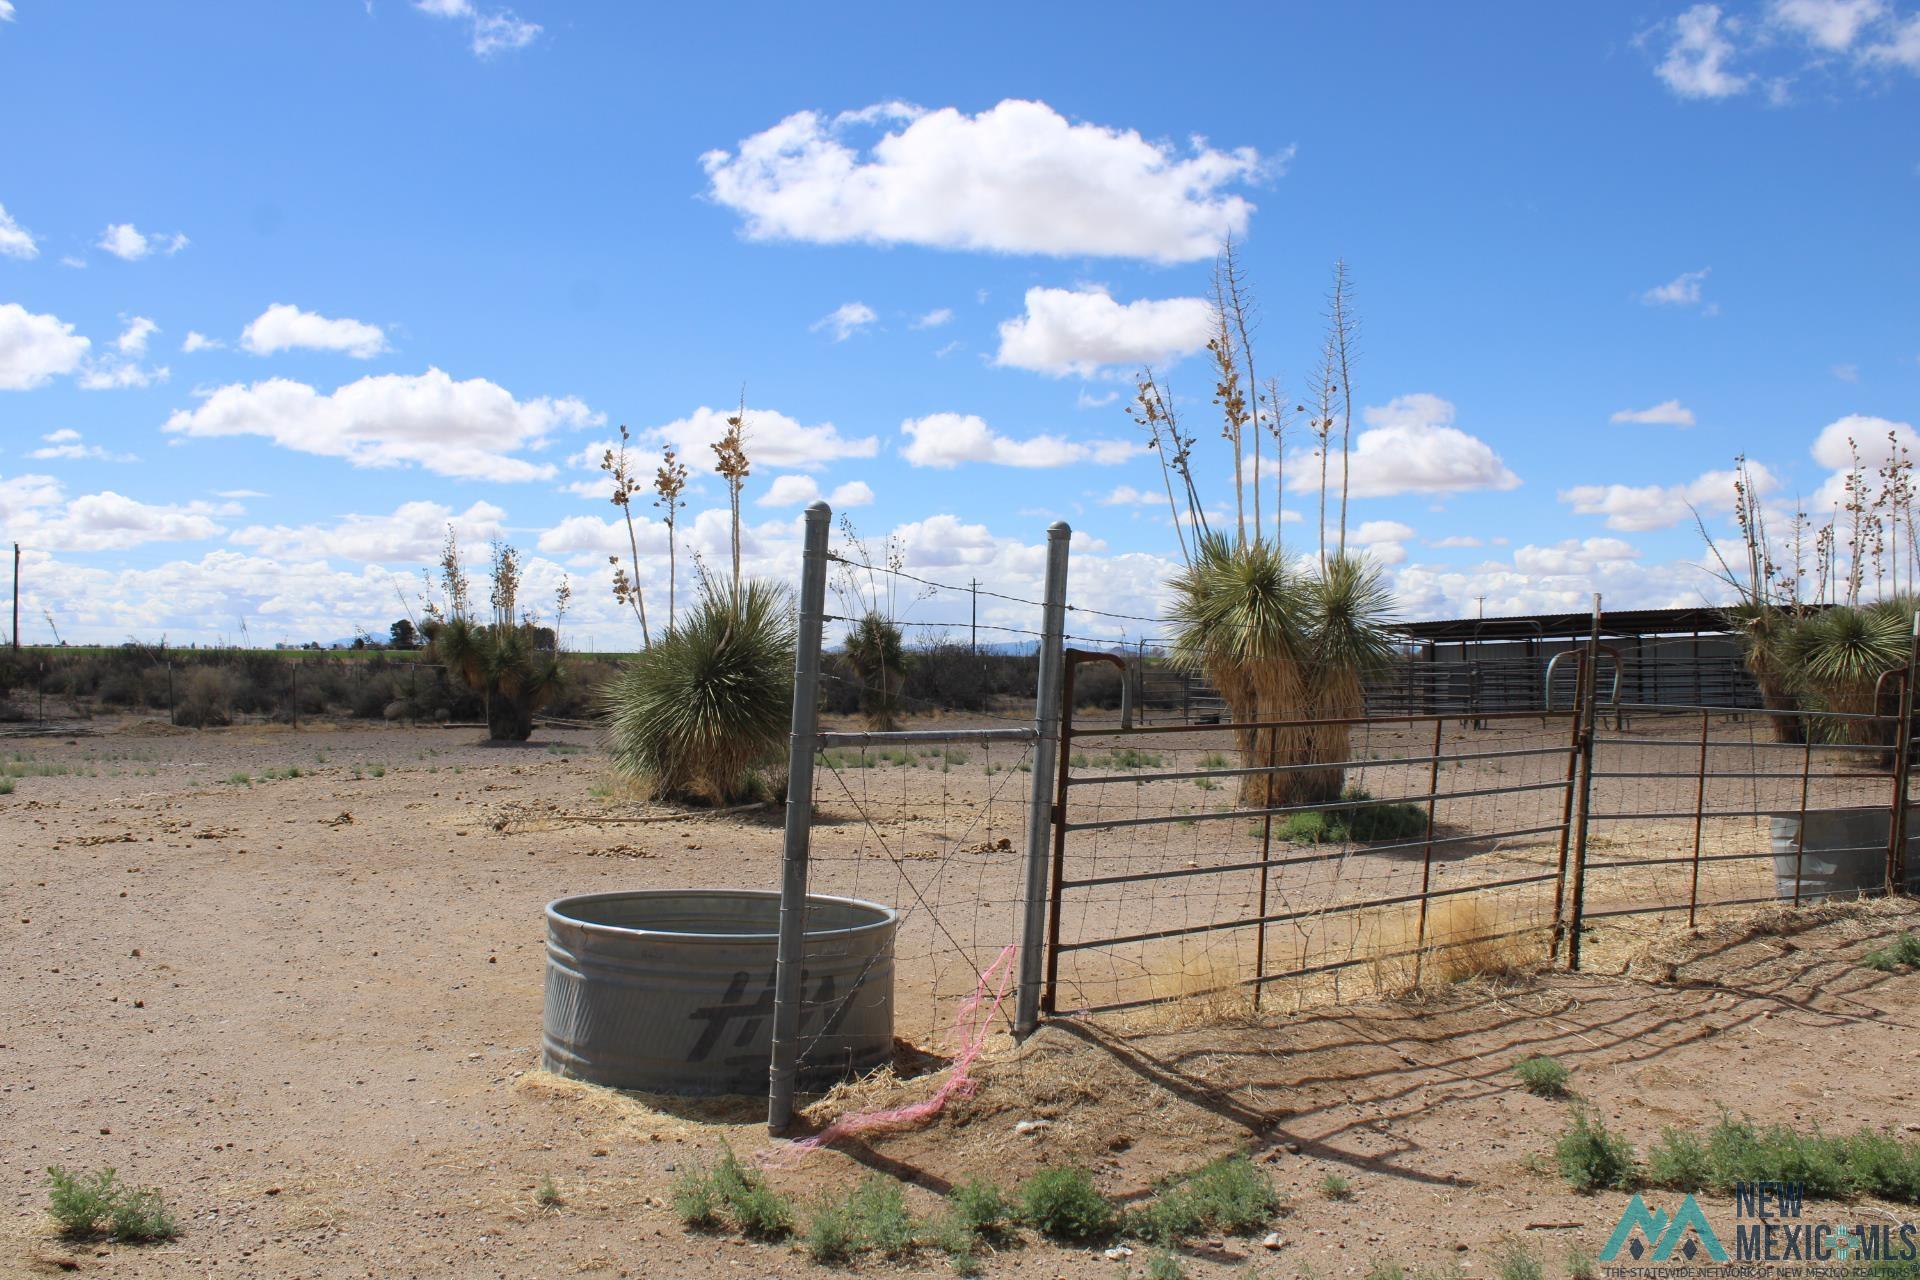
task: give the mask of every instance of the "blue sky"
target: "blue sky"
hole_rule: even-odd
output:
[[[1176,551],[1164,504],[1123,500],[1160,482],[1124,407],[1143,360],[1169,380],[1190,425],[1213,437],[1202,305],[1219,236],[1234,232],[1259,301],[1259,368],[1302,396],[1333,262],[1349,262],[1361,321],[1352,525],[1393,576],[1410,617],[1576,606],[1594,589],[1622,608],[1711,597],[1688,502],[1722,526],[1733,455],[1754,457],[1776,505],[1830,500],[1844,440],[1912,439],[1920,381],[1920,9],[1899,0],[1798,0],[1717,6],[1249,6],[1182,23],[1149,6],[977,6],[941,15],[848,5],[823,16],[765,4],[720,19],[690,9],[548,0],[155,5],[0,3],[0,406],[0,520],[26,550],[25,638],[105,641],[333,638],[392,621],[451,518],[473,546],[504,536],[529,552],[534,593],[573,580],[573,642],[611,648],[638,640],[608,595],[606,557],[626,543],[590,459],[624,422],[648,452],[675,440],[697,472],[683,534],[715,562],[725,545],[724,497],[705,445],[745,388],[754,471],[746,492],[751,568],[790,577],[800,500],[836,494],[871,541],[897,529],[922,572],[1032,595],[1047,521],[1076,527],[1075,598],[1149,615]],[[641,571],[653,599],[664,591],[664,539],[648,520]],[[1310,546],[1314,492],[1291,493],[1287,540]],[[1201,469],[1216,505],[1229,500],[1230,463],[1216,448]],[[913,606],[923,622],[965,615],[943,597]]]

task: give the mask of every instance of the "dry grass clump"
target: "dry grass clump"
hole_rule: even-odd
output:
[[[1372,938],[1375,980],[1383,997],[1439,989],[1476,978],[1517,978],[1534,972],[1546,961],[1548,931],[1544,928],[1516,931],[1512,917],[1503,918],[1495,904],[1465,896],[1452,896],[1430,902],[1423,946],[1417,910],[1398,910],[1382,919]]]
[[[1253,987],[1245,984],[1254,974],[1252,944],[1204,936],[1179,939],[1148,952],[1148,984],[1151,997],[1164,1003],[1153,1009],[1151,1020],[1158,1027],[1167,1029],[1247,1020],[1254,1012]]]

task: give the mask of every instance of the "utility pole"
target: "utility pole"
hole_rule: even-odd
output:
[[[17,653],[20,648],[19,617],[19,585],[21,552],[19,545],[17,541],[13,545],[13,589],[12,612],[12,647]]]
[[[977,597],[978,579],[971,579],[969,585],[971,603],[970,626],[970,647],[973,654],[977,656],[978,651],[977,634]]]

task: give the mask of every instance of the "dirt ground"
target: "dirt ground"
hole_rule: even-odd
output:
[[[183,732],[141,722],[94,722],[75,736],[0,741],[19,778],[0,810],[0,1273],[129,1276],[746,1276],[822,1274],[796,1249],[685,1235],[663,1201],[675,1173],[720,1151],[765,1151],[759,1103],[646,1099],[564,1082],[538,1071],[544,902],[571,892],[677,885],[771,887],[777,879],[777,811],[632,823],[652,813],[611,788],[589,732],[545,729],[530,746],[487,747],[472,730],[320,725]],[[1289,1201],[1276,1251],[1234,1239],[1192,1249],[1192,1274],[1361,1276],[1376,1259],[1490,1274],[1489,1241],[1506,1232],[1527,1238],[1557,1274],[1569,1242],[1599,1249],[1624,1197],[1573,1195],[1539,1165],[1568,1109],[1515,1088],[1506,1068],[1523,1052],[1558,1055],[1597,1114],[1644,1145],[1663,1125],[1707,1123],[1722,1103],[1766,1121],[1915,1130],[1920,1114],[1920,978],[1864,970],[1856,957],[1913,918],[1905,905],[1875,905],[1748,936],[1726,922],[1596,947],[1594,971],[1205,1026],[1061,1021],[1018,1048],[998,1039],[977,1070],[982,1088],[929,1127],[776,1166],[774,1184],[801,1193],[875,1169],[909,1180],[918,1209],[955,1180],[985,1172],[1008,1182],[1045,1163],[1085,1162],[1111,1195],[1139,1197],[1155,1179],[1233,1149],[1255,1151]],[[1017,748],[823,775],[815,886],[912,907],[902,935],[900,1033],[934,1049],[951,999],[1010,934],[1025,784]],[[46,1165],[115,1166],[128,1181],[162,1189],[185,1229],[163,1246],[69,1245],[52,1234],[42,1182]],[[1146,1251],[1122,1261],[1031,1242],[987,1259],[987,1274],[1026,1277],[1142,1274]],[[937,1075],[830,1096],[807,1116],[924,1097]],[[1314,1189],[1330,1171],[1352,1180],[1352,1200],[1327,1202]],[[1161,919],[1172,902],[1136,899],[1123,909]],[[540,1209],[534,1190],[550,1176],[564,1203]],[[1246,832],[1207,855],[1237,857]],[[1533,848],[1491,851],[1534,866]],[[1241,888],[1204,909],[1240,909]],[[1143,843],[1127,856],[1181,856]]]

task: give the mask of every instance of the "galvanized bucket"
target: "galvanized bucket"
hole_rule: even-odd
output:
[[[1880,894],[1887,884],[1886,862],[1890,835],[1890,809],[1869,807],[1807,810],[1803,824],[1799,812],[1771,816],[1772,849],[1776,881],[1776,896],[1783,901],[1796,901],[1802,904],[1853,899]],[[1907,876],[1909,892],[1920,882],[1920,809],[1910,809],[1907,821]]]
[[[768,1083],[779,893],[736,890],[663,890],[589,894],[555,900],[548,906],[543,1065],[556,1073],[614,1087],[678,1094],[765,1094]],[[800,1083],[809,1091],[881,1066],[892,1054],[894,945],[898,916],[892,908],[854,899],[809,895],[802,972]]]

